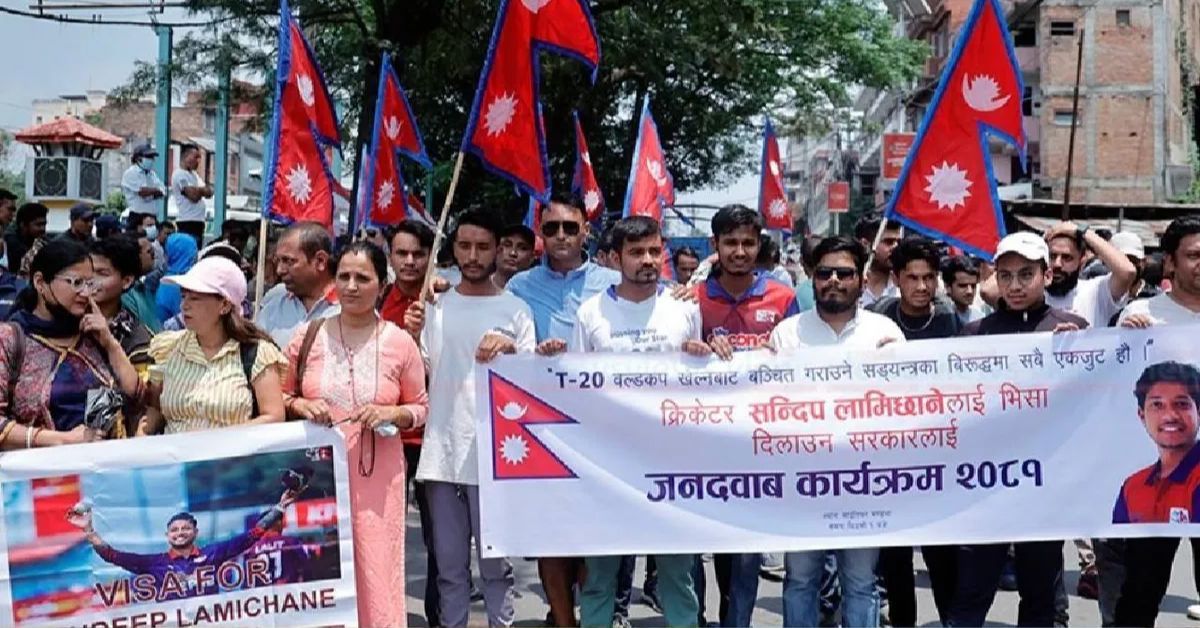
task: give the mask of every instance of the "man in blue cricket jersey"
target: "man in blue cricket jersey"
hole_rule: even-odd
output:
[[[154,576],[157,586],[161,587],[168,573],[173,573],[179,576],[191,576],[198,568],[208,566],[215,568],[248,550],[281,520],[287,507],[296,500],[299,492],[288,489],[281,496],[279,502],[260,518],[253,528],[230,539],[201,547],[197,547],[198,527],[195,517],[187,512],[177,513],[168,520],[166,534],[169,547],[166,552],[155,554],[138,554],[116,550],[103,540],[92,526],[92,512],[89,505],[79,504],[68,513],[68,521],[85,532],[87,540],[102,559],[135,574],[148,574]],[[167,591],[164,599],[172,599],[217,593],[215,578],[204,587],[191,578],[183,577],[191,590],[181,595]]]

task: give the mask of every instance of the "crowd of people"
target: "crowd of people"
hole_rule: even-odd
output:
[[[472,596],[482,596],[489,625],[512,625],[514,575],[509,559],[480,557],[474,366],[503,354],[581,352],[679,352],[725,360],[742,350],[796,351],[829,344],[861,349],[969,335],[1073,331],[1112,324],[1135,328],[1200,321],[1200,216],[1173,220],[1153,256],[1132,233],[1104,234],[1073,223],[1061,223],[1045,234],[1017,232],[1001,240],[993,264],[975,260],[877,219],[862,220],[851,237],[802,237],[800,268],[785,268],[758,212],[740,205],[724,207],[711,219],[713,254],[705,259],[693,249],[669,250],[654,219],[631,216],[596,234],[576,200],[560,197],[541,208],[540,232],[497,222],[496,213],[473,208],[456,216],[441,260],[430,225],[411,220],[340,243],[319,223],[292,223],[273,241],[263,277],[252,274],[245,228],[233,226],[205,247],[202,221],[159,222],[152,208],[168,192],[201,209],[211,190],[183,168],[168,188],[152,175],[153,149],[143,148],[124,180],[132,211],[115,230],[87,204],[71,208],[69,229],[56,237],[46,234],[48,209],[1,190],[0,324],[0,448],[11,450],[299,420],[336,428],[348,447],[359,619],[363,626],[405,626],[404,520],[411,501],[418,511],[428,559],[423,612],[430,625],[467,626]],[[911,626],[917,621],[913,547],[792,552],[782,557],[784,625]],[[1067,624],[1062,541],[1011,544],[921,547],[938,615],[945,625],[982,626],[1001,585],[1020,591],[1020,626]],[[713,556],[720,608],[704,609],[705,569],[698,556],[649,556],[642,596],[672,625],[750,626],[760,577],[773,558],[749,553]],[[1081,595],[1097,599],[1106,625],[1153,625],[1171,573],[1178,538],[1078,540]],[[627,626],[636,556],[538,558],[538,571],[550,610],[547,625]],[[263,283],[262,302],[252,303],[253,282]],[[664,260],[670,261],[677,281],[663,279]],[[471,560],[478,562],[479,587],[472,581]]]

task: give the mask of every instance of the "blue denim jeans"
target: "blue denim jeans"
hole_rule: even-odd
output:
[[[842,625],[848,628],[875,628],[879,621],[879,600],[876,585],[875,569],[879,553],[877,548],[835,550],[838,567],[838,575],[842,591]],[[783,604],[784,626],[817,626],[819,622],[819,594],[824,571],[825,551],[788,552],[785,556],[785,579],[783,589]]]
[[[720,591],[720,625],[724,627],[733,627],[738,628],[751,626],[751,620],[757,597],[761,554],[718,554],[714,556],[714,567]]]

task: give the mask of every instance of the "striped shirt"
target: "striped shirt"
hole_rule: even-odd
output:
[[[166,423],[165,434],[226,427],[246,423],[252,418],[252,393],[244,375],[238,343],[231,339],[210,360],[204,354],[194,333],[185,331],[163,332],[152,339],[149,350],[150,357],[165,370],[160,405]],[[255,381],[267,367],[276,367],[282,378],[287,362],[281,351],[270,342],[259,341],[256,359],[250,373]]]

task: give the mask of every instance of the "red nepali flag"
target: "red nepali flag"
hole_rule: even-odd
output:
[[[324,154],[326,146],[340,149],[340,136],[334,106],[318,64],[296,20],[292,17],[286,0],[280,2],[279,53],[268,162],[264,179],[263,206],[264,214],[286,222],[310,220],[332,227],[334,208],[334,178],[330,171]]]
[[[661,223],[663,218],[663,208],[674,206],[675,198],[673,179],[666,167],[665,156],[649,106],[649,95],[644,100],[639,123],[638,138],[635,147],[627,187],[623,217],[642,215],[652,217]]]
[[[534,479],[570,479],[578,476],[560,459],[528,427],[532,425],[573,424],[578,422],[493,372],[489,370],[490,410],[492,433],[492,454],[493,478],[499,480]]]
[[[549,202],[550,180],[540,106],[537,54],[543,49],[578,59],[591,70],[593,82],[600,57],[599,43],[586,0],[502,0],[492,38],[465,134],[462,150],[477,155],[488,169],[510,180],[525,192],[545,202]]]
[[[792,219],[785,192],[781,162],[781,155],[777,139],[772,125],[768,117],[764,125],[759,202],[759,211],[763,216],[765,228],[790,232],[792,228]]]
[[[420,132],[407,99],[392,65],[389,54],[384,53],[381,66],[375,117],[366,178],[367,193],[362,195],[362,205],[359,213],[360,219],[375,225],[394,225],[407,218],[423,219],[422,215],[414,213],[408,202],[409,192],[404,182],[397,155],[402,154],[416,161],[427,169],[431,167]]]
[[[1024,162],[1026,139],[1022,123],[1021,100],[1024,92],[1021,74],[1001,7],[997,0],[975,0],[902,171],[884,215],[891,220],[990,260],[1005,231],[988,146],[988,137],[995,136],[1019,148]]]
[[[587,144],[577,112],[573,114],[576,139],[577,156],[573,179],[573,192],[582,199],[588,222],[596,222],[602,217],[605,207],[604,200],[595,176]]]

